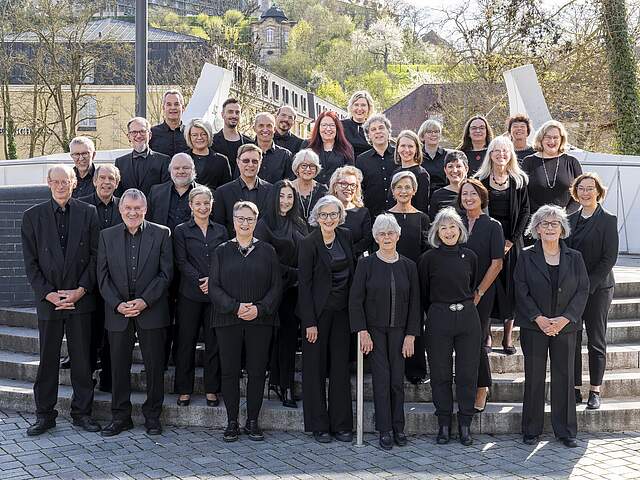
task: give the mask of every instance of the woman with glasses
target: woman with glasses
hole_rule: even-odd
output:
[[[466,155],[462,152],[458,150],[451,150],[446,155],[444,161],[444,172],[449,184],[437,190],[430,197],[428,213],[429,217],[433,219],[440,210],[448,206],[455,206],[461,182],[467,177],[468,169],[468,161]]]
[[[262,403],[272,330],[279,325],[277,313],[281,295],[282,279],[279,259],[273,247],[266,242],[254,239],[254,231],[259,212],[255,204],[247,201],[238,201],[233,208],[233,223],[236,235],[233,239],[218,246],[212,256],[209,278],[209,297],[213,305],[212,323],[216,331],[220,353],[222,388],[228,423],[222,438],[227,442],[237,441],[240,431],[238,420],[240,393],[241,360],[243,347],[246,353],[246,368],[248,375],[246,391],[247,407],[247,420],[244,430],[251,440],[260,441],[264,439],[258,420]]]
[[[414,176],[417,182],[417,189],[412,199],[412,203],[414,207],[423,212],[428,211],[429,204],[430,184],[430,175],[425,168],[421,165],[423,161],[422,146],[418,137],[413,131],[407,130],[403,130],[398,136],[396,141],[395,162],[400,167],[393,173],[406,172],[411,172]]]
[[[312,150],[308,148],[299,151],[295,156],[293,160],[292,167],[293,172],[297,177],[292,183],[298,197],[300,205],[300,212],[303,219],[307,222],[310,214],[318,200],[326,194],[328,190],[326,186],[316,180],[317,175],[322,169],[318,155]]]
[[[444,170],[445,164],[444,160],[448,150],[441,146],[442,134],[442,124],[436,120],[432,119],[427,119],[420,127],[418,131],[418,137],[420,142],[422,142],[423,152],[423,158],[422,167],[429,173],[430,179],[430,187],[429,196],[438,189],[445,187],[448,183]]]
[[[187,152],[192,158],[194,162],[197,176],[197,180],[199,184],[205,185],[213,191],[231,180],[231,168],[227,157],[221,154],[216,152],[211,148],[213,140],[212,126],[207,122],[198,118],[194,118],[187,125],[184,130],[184,136],[189,149]]]
[[[344,227],[350,230],[353,244],[353,248],[354,258],[357,259],[372,246],[373,240],[371,232],[371,217],[368,208],[364,207],[362,197],[362,173],[358,168],[351,166],[344,166],[335,171],[331,178],[329,185],[329,193],[340,200],[346,213],[346,218],[344,222]]]
[[[488,145],[493,139],[494,135],[493,131],[485,117],[481,115],[473,115],[467,122],[464,127],[462,140],[460,144],[457,148],[465,153],[468,159],[468,166],[469,168],[468,175],[471,176],[477,172],[481,165],[486,153]]]
[[[298,266],[299,294],[297,312],[301,320],[303,340],[303,398],[305,431],[312,432],[315,440],[321,443],[331,442],[331,433],[338,441],[351,442],[353,422],[349,361],[350,333],[348,310],[348,294],[354,270],[354,264],[350,230],[340,227],[346,216],[343,203],[331,194],[319,199],[311,214],[309,223],[317,228],[300,242]],[[327,406],[326,385],[329,378],[329,397]]]
[[[516,323],[520,328],[520,341],[524,356],[525,386],[522,420],[523,442],[532,445],[537,443],[544,427],[545,387],[547,356],[550,356],[551,390],[551,422],[555,436],[568,447],[576,447],[577,422],[574,395],[574,361],[577,333],[582,327],[582,318],[589,293],[589,278],[581,253],[567,246],[563,240],[570,234],[570,226],[564,209],[554,205],[544,205],[533,214],[526,233],[531,235],[535,240],[533,247],[524,249],[518,259],[514,277],[516,296]]]

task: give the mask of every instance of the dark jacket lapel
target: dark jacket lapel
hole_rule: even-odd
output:
[[[171,200],[173,181],[163,184],[160,190],[160,195],[158,199],[157,205],[154,205],[154,218],[156,222],[166,226],[168,219],[168,213],[170,205]]]
[[[599,205],[593,214],[590,220],[586,222],[578,236],[573,235],[577,227],[577,225],[581,217],[582,207],[573,214],[569,216],[570,226],[572,235],[570,240],[571,248],[578,249],[583,242],[585,240],[590,237],[594,228],[596,228],[599,223],[603,213],[603,208]]]
[[[324,242],[320,228],[317,228],[313,233],[315,242],[319,257],[329,272],[331,271],[331,258],[330,254],[327,250]]]
[[[535,253],[532,257],[533,263],[538,270],[542,273],[545,278],[550,282],[550,276],[547,264],[545,259],[544,254],[540,240],[538,240],[531,249]]]
[[[571,263],[571,259],[570,255],[568,251],[569,248],[563,240],[560,240],[560,254],[559,267],[558,284],[562,285],[567,275],[570,271]]]
[[[70,199],[67,206],[70,207],[69,216],[69,234],[68,241],[64,263],[64,273],[65,275],[71,263],[75,261],[76,254],[82,235],[82,230],[85,220],[80,209],[81,205],[74,199]]]
[[[142,271],[152,249],[155,241],[155,237],[152,232],[148,225],[146,219],[143,223],[143,229],[141,238],[140,255],[139,261],[138,272]]]
[[[63,271],[65,262],[57,232],[57,224],[51,204],[47,204],[44,209],[44,213],[46,217],[45,228],[51,232],[49,236],[51,239],[49,248],[53,255],[54,261],[59,265],[60,271]]]

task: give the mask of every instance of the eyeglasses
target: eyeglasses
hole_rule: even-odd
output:
[[[316,170],[317,168],[317,166],[313,164],[300,164],[299,169],[304,170]]]
[[[68,180],[56,180],[48,179],[48,183],[56,187],[61,186],[67,187],[71,185],[72,181]]]
[[[397,232],[393,231],[390,231],[386,232],[378,232],[376,235],[376,236],[384,238],[389,237],[387,238],[392,238],[396,236],[397,234]]]
[[[130,135],[134,136],[139,135],[143,135],[147,133],[149,131],[146,129],[143,129],[139,130],[131,130],[127,133]]]
[[[561,139],[561,137],[559,136],[554,136],[544,135],[543,138],[545,140],[557,141]]]
[[[247,165],[250,163],[254,165],[258,165],[260,162],[260,160],[256,159],[252,159],[243,158],[239,160],[241,161],[240,162],[246,165]]]
[[[428,134],[440,134],[440,131],[438,130],[426,130],[425,133]]]
[[[578,186],[577,189],[578,192],[583,193],[591,193],[596,191],[597,190],[596,187],[586,187]]]
[[[347,189],[352,190],[356,190],[357,188],[357,183],[351,183],[343,181],[337,183],[342,189],[347,190]]]
[[[402,191],[412,191],[414,190],[412,186],[408,185],[401,186],[399,185],[395,185],[397,186],[393,187],[393,190]]]
[[[181,171],[191,171],[193,167],[189,166],[174,166],[173,165],[172,170]]]
[[[234,218],[239,224],[243,224],[245,223],[249,225],[253,224],[256,220],[256,218],[252,217],[246,217],[238,216],[234,216]]]
[[[335,130],[336,128],[335,124],[320,124],[320,129],[324,129],[326,130],[328,129]]]
[[[556,221],[542,221],[539,225],[544,229],[548,228],[552,228],[555,229],[560,227],[561,223],[562,222]]]
[[[91,156],[92,152],[86,151],[88,152],[81,152],[73,153],[70,155],[73,159],[88,158]]]
[[[339,217],[340,213],[335,211],[331,212],[321,212],[317,215],[320,219],[325,220],[329,218],[333,220],[337,219]]]
[[[193,138],[208,138],[208,134],[206,133],[190,133],[190,137]]]
[[[469,130],[474,131],[485,131],[486,129],[486,127],[484,126],[474,126],[469,128],[471,129]]]

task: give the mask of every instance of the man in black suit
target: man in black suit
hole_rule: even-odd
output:
[[[237,167],[240,174],[239,178],[219,187],[214,194],[215,199],[213,217],[215,222],[227,227],[231,237],[235,236],[233,224],[233,207],[239,200],[250,201],[257,205],[260,212],[266,207],[268,198],[273,186],[270,183],[258,177],[258,172],[261,168],[262,156],[262,150],[254,144],[244,144],[238,150]]]
[[[275,131],[273,139],[277,145],[290,151],[293,157],[301,148],[303,141],[303,139],[291,133],[292,128],[296,122],[297,113],[293,108],[287,105],[283,105],[277,110],[275,120]]]
[[[240,133],[238,129],[240,122],[242,112],[240,102],[234,98],[228,98],[223,102],[221,115],[224,123],[223,128],[213,136],[212,146],[215,151],[224,155],[228,158],[230,164],[234,170],[232,173],[233,178],[237,178],[239,174],[235,166],[239,147],[245,144],[252,143],[250,138]]]
[[[127,125],[129,140],[133,148],[132,152],[116,159],[114,164],[120,170],[121,181],[115,195],[121,195],[126,189],[133,188],[141,190],[147,196],[153,185],[165,182],[170,179],[168,168],[170,157],[153,151],[149,146],[152,135],[149,122],[145,118],[139,117],[133,117]]]
[[[56,165],[48,170],[47,182],[51,190],[52,199],[32,207],[24,213],[22,225],[22,243],[26,274],[34,292],[38,319],[40,351],[40,361],[34,386],[37,420],[27,431],[29,436],[39,435],[56,426],[57,412],[55,408],[58,396],[59,359],[63,335],[66,333],[68,351],[72,361],[71,374],[73,393],[71,404],[71,415],[74,424],[90,432],[100,431],[100,425],[91,418],[93,387],[89,348],[91,333],[91,315],[96,307],[95,291],[96,283],[95,264],[99,229],[96,208],[72,198],[72,194],[77,182],[73,168],[63,165]]]
[[[112,422],[102,430],[102,436],[113,436],[132,428],[130,395],[131,391],[130,379],[133,348],[137,337],[141,350],[146,374],[147,388],[147,398],[142,407],[147,432],[150,436],[162,434],[160,419],[164,397],[164,346],[169,318],[167,291],[173,275],[173,257],[170,230],[166,227],[146,221],[147,199],[139,189],[128,189],[121,197],[119,207],[124,225],[116,225],[101,232],[98,250],[98,285],[105,302],[105,323],[109,338],[112,369]]]
[[[171,157],[177,153],[186,151],[188,148],[183,132],[182,116],[184,109],[184,100],[180,90],[172,89],[166,91],[163,96],[163,100],[162,104],[164,121],[161,123],[152,127],[151,130],[152,134],[150,142],[150,148],[155,151]]]
[[[271,183],[284,179],[289,179],[293,180],[295,176],[292,170],[292,156],[290,151],[277,145],[274,141],[275,123],[275,117],[271,114],[267,112],[263,112],[256,115],[254,125],[254,130],[256,134],[256,143],[261,149],[263,153],[261,167],[259,173],[259,177]]]
[[[96,155],[94,143],[89,137],[83,136],[79,136],[72,139],[69,145],[70,155],[74,162],[74,170],[77,180],[77,185],[73,192],[72,197],[77,198],[83,197],[92,194],[95,190],[93,183],[93,178],[95,171],[95,166],[93,163]]]
[[[120,174],[118,168],[110,164],[102,164],[95,167],[94,181],[95,193],[78,199],[96,207],[98,214],[99,225],[100,231],[122,222],[122,218],[119,212],[119,198],[113,195],[120,181]],[[100,295],[96,295],[96,309],[93,315],[93,319],[90,352],[90,357],[92,372],[100,368],[100,391],[111,392],[111,364],[110,359],[108,337],[105,333],[104,322],[104,302]]]

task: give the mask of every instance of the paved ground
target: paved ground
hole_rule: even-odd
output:
[[[26,436],[25,429],[32,420],[34,415],[0,411],[0,479],[55,478],[73,479],[90,478],[146,479],[151,478],[190,479],[201,478],[323,478],[336,479],[349,478],[372,479],[441,478],[454,479],[475,478],[510,479],[517,478],[640,479],[640,432],[588,434],[579,435],[579,448],[567,449],[547,435],[538,447],[525,446],[516,435],[476,436],[473,447],[463,447],[456,442],[439,447],[430,436],[410,437],[409,446],[384,452],[376,448],[377,437],[367,434],[364,448],[335,442],[327,445],[316,444],[306,434],[296,433],[268,432],[266,442],[251,442],[246,437],[231,445],[221,442],[221,432],[202,428],[168,428],[161,437],[148,437],[141,426],[110,439],[79,431],[66,419],[59,417],[57,429],[36,439]]]

